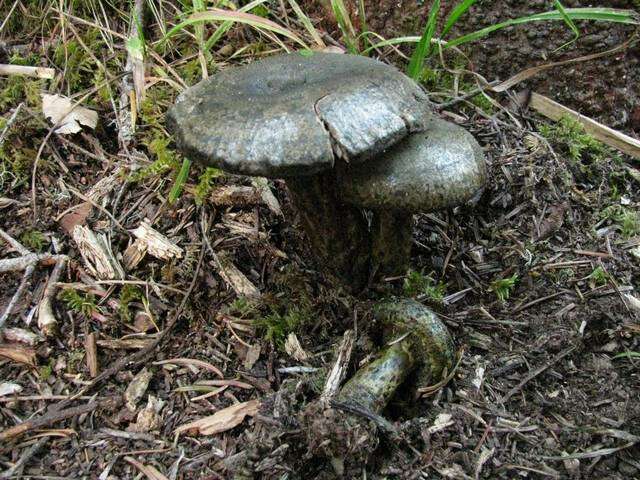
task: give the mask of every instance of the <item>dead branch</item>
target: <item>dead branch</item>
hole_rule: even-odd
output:
[[[45,79],[53,79],[55,76],[55,69],[42,67],[37,67],[6,64],[0,64],[0,75],[10,76],[11,75],[18,75],[34,77]]]
[[[67,257],[64,257],[57,260],[54,268],[47,283],[42,299],[38,308],[38,318],[37,323],[42,333],[46,336],[53,336],[57,331],[58,323],[53,312],[52,304],[52,300],[55,294],[57,287],[57,283],[66,265]]]
[[[355,335],[353,330],[347,330],[344,335],[336,356],[336,360],[327,378],[321,397],[322,402],[329,402],[336,394],[347,372],[355,339]]]

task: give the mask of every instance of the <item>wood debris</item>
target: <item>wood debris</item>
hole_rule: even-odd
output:
[[[229,430],[241,424],[247,416],[253,416],[258,413],[261,403],[257,400],[251,400],[246,402],[238,403],[224,409],[220,410],[213,415],[182,425],[175,429],[175,433],[179,434],[183,433],[205,435],[212,435]]]
[[[76,225],[73,230],[73,238],[76,244],[88,270],[96,277],[103,280],[114,279],[122,279],[126,277],[123,268],[113,254],[110,243],[104,234],[96,234],[87,227],[80,225]]]
[[[286,353],[299,362],[303,362],[309,359],[309,355],[302,347],[296,334],[292,332],[287,337],[285,344],[285,349]]]
[[[143,368],[137,373],[129,384],[124,394],[125,404],[130,411],[135,411],[138,402],[144,395],[148,387],[150,381],[153,375],[147,368]]]
[[[260,292],[257,288],[233,263],[225,254],[219,254],[213,253],[215,265],[216,265],[218,272],[223,279],[234,291],[239,297],[258,298],[261,296]]]
[[[175,258],[182,258],[184,253],[183,249],[163,235],[151,227],[147,220],[143,220],[140,224],[132,233],[138,239],[133,243],[138,243],[137,250],[146,252],[155,257],[164,260],[169,260]]]
[[[96,337],[97,337],[95,332],[91,332],[85,336],[85,353],[87,366],[90,374],[90,378],[96,378],[99,372],[99,367],[97,350]]]
[[[17,363],[21,363],[32,367],[36,367],[36,352],[33,348],[25,347],[13,344],[0,344],[0,357],[3,357]]]
[[[0,385],[0,397],[11,395],[14,395],[19,393],[23,390],[22,386],[16,383],[12,382],[2,382]]]

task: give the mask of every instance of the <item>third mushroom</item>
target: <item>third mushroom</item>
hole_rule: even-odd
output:
[[[229,68],[185,91],[168,113],[167,124],[181,150],[190,158],[235,174],[284,178],[300,215],[305,232],[322,265],[353,289],[361,289],[375,274],[392,275],[403,274],[408,266],[412,234],[412,214],[458,205],[471,199],[485,184],[485,166],[481,148],[469,133],[457,126],[437,119],[431,111],[426,94],[417,84],[393,67],[367,57],[321,52],[305,52],[273,56],[241,67]]]

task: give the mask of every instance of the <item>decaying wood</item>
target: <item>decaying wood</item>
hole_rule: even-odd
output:
[[[85,338],[85,350],[87,367],[88,367],[91,378],[95,378],[99,373],[99,368],[97,351],[96,336],[96,332],[92,332],[87,334]]]
[[[36,366],[36,353],[34,349],[17,345],[7,344],[0,344],[0,357],[3,357],[18,363],[22,363],[29,366],[34,367]]]
[[[262,200],[272,213],[278,216],[282,217],[283,213],[280,204],[278,200],[273,193],[269,185],[269,181],[263,177],[254,177],[252,180],[252,185],[257,188],[260,194]]]
[[[0,64],[0,75],[8,76],[13,75],[17,75],[33,77],[44,79],[51,79],[55,78],[55,69],[51,68],[27,66],[8,64]]]
[[[336,359],[327,379],[319,401],[327,403],[337,394],[341,384],[345,377],[347,372],[355,340],[355,335],[353,330],[347,330],[344,334],[336,355]]]
[[[136,248],[141,251],[143,249],[151,255],[162,260],[169,260],[173,258],[182,258],[184,250],[159,232],[152,228],[148,221],[144,220],[140,224],[132,233],[140,241],[140,245]]]
[[[212,250],[211,252],[219,274],[223,279],[234,291],[238,296],[250,298],[257,298],[261,296],[260,292],[257,288],[233,263],[225,254],[217,254]]]
[[[175,429],[175,433],[195,433],[201,435],[212,435],[229,430],[239,425],[248,416],[253,416],[258,413],[261,403],[257,400],[251,400],[246,402],[238,403],[224,409],[220,410],[213,415],[182,425]]]
[[[591,135],[596,139],[637,159],[640,159],[640,140],[635,139],[623,133],[606,126],[592,119],[558,103],[551,99],[532,91],[529,102],[529,106],[544,116],[556,121],[564,117],[570,117],[582,124],[586,132]]]
[[[132,465],[140,471],[149,480],[168,480],[168,478],[161,473],[154,467],[151,465],[146,465],[139,462],[133,458],[129,456],[125,456],[123,459]]]
[[[57,260],[54,268],[49,278],[41,301],[38,308],[38,318],[37,323],[40,330],[45,336],[52,336],[58,331],[58,323],[53,311],[52,304],[55,293],[57,289],[57,283],[66,265],[67,259],[65,256]]]
[[[30,346],[34,346],[38,343],[44,339],[41,336],[29,331],[21,328],[15,327],[3,329],[0,333],[0,337],[4,337],[5,340],[9,342],[15,342],[24,344]]]
[[[285,344],[285,350],[291,357],[300,362],[303,362],[309,359],[309,355],[302,347],[296,334],[292,332],[287,337]]]
[[[125,278],[124,270],[112,252],[110,244],[105,235],[92,232],[88,227],[80,225],[76,225],[73,230],[73,238],[77,245],[80,253],[83,258],[88,269],[94,276],[100,279],[121,279]]]

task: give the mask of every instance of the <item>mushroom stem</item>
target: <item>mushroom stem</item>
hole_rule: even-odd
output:
[[[370,237],[366,220],[361,210],[344,203],[339,192],[335,176],[331,171],[311,176],[287,178],[286,182],[294,203],[300,214],[303,227],[315,253],[328,269],[354,290],[358,290],[366,286],[369,276],[369,254]]]
[[[381,278],[405,274],[410,264],[413,228],[413,216],[409,213],[399,210],[381,210],[374,211],[371,230],[372,240],[371,253],[372,271]]]
[[[414,360],[409,348],[409,343],[406,339],[386,348],[378,359],[368,364],[357,372],[343,387],[337,399],[341,402],[352,403],[374,414],[380,414],[385,407],[414,365]]]

